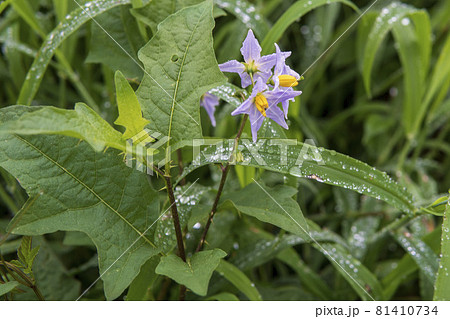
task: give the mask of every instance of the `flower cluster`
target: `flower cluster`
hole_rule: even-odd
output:
[[[275,45],[276,53],[264,56],[261,56],[261,48],[251,29],[250,29],[240,51],[244,59],[244,63],[233,60],[227,62],[219,65],[221,71],[237,73],[241,79],[241,87],[251,89],[249,98],[231,113],[234,116],[240,114],[248,114],[250,121],[253,141],[256,142],[257,138],[257,133],[266,117],[270,118],[284,128],[288,128],[286,121],[289,105],[289,101],[293,101],[295,97],[301,94],[301,91],[296,91],[292,88],[297,85],[300,78],[299,74],[292,70],[285,63],[286,59],[290,56],[291,52],[282,52],[276,43]],[[214,115],[214,108],[218,104],[218,100],[211,98],[212,94],[206,93],[202,99],[201,104],[207,111],[214,126],[215,124]],[[283,111],[277,106],[280,102],[282,106]]]

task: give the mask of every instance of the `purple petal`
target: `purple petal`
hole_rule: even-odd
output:
[[[270,71],[275,65],[277,60],[277,56],[276,53],[274,53],[269,55],[263,56],[257,61],[256,62],[258,69],[262,71]],[[291,51],[283,52],[280,53],[283,58],[284,59],[285,59],[291,55],[291,54]]]
[[[219,104],[219,98],[211,94],[207,93],[206,92],[200,102],[201,105],[205,108],[213,126],[215,127],[216,123],[214,115],[216,106]]]
[[[302,93],[301,91],[296,91],[291,88],[289,88],[283,89],[279,88],[273,90],[269,92],[266,92],[265,95],[269,103],[269,105],[272,104],[277,104],[283,102],[281,101],[289,100],[294,98]]]
[[[284,114],[282,110],[278,107],[275,105],[271,105],[266,110],[267,117],[268,117],[273,120],[278,124],[283,127],[283,128],[288,129],[287,123],[285,121]]]
[[[235,60],[231,60],[219,65],[220,70],[223,72],[228,72],[241,73],[245,71],[245,66],[241,63]]]
[[[245,88],[252,84],[251,78],[249,74],[245,72],[239,74],[241,79],[241,84],[242,88]]]
[[[260,58],[261,48],[251,29],[248,32],[246,39],[244,41],[240,51],[246,63],[250,63],[251,61],[255,61],[259,59]]]
[[[272,76],[272,72],[270,70],[266,72],[259,72],[261,71],[256,72],[253,76],[255,81],[260,81],[264,83],[267,83],[268,79]]]
[[[300,75],[296,72],[292,70],[289,66],[285,65],[284,68],[283,73],[281,74],[285,74],[290,75],[296,78],[297,80],[300,79]]]
[[[253,97],[257,95],[256,94],[264,91],[268,89],[268,87],[266,83],[267,82],[260,78],[256,82],[252,92]]]
[[[246,100],[237,108],[230,114],[233,116],[235,116],[241,114],[249,114],[252,108],[253,102],[252,104],[253,98],[251,95],[247,100]]]
[[[288,117],[288,112],[290,101],[295,101],[292,99],[288,100],[282,102],[282,106],[285,117],[286,120]]]
[[[268,100],[269,108],[273,105],[274,106],[279,105],[277,104],[282,103],[282,105],[284,112],[285,117],[287,118],[287,116],[289,105],[289,101],[294,101],[294,98],[302,93],[301,91],[296,91],[291,88],[287,88],[283,89],[279,88],[265,93],[266,99]]]
[[[267,71],[272,69],[276,62],[276,58],[275,54],[271,54],[269,55],[263,56],[259,59],[256,62],[259,71]]]
[[[216,125],[216,123],[214,115],[215,111],[215,107],[214,107],[207,105],[202,106],[204,107],[211,121],[212,126],[215,127]]]
[[[274,77],[278,78],[277,77],[282,74],[283,71],[285,66],[285,59],[281,52],[281,51],[278,45],[275,42],[276,52],[275,54],[276,58],[276,62],[274,72]]]
[[[253,142],[257,142],[257,133],[261,126],[264,120],[264,116],[260,113],[254,105],[250,111],[249,115],[250,125],[251,123],[252,138]]]
[[[219,98],[216,96],[208,92],[204,94],[202,101],[205,107],[206,106],[210,106],[215,107],[218,105],[219,105]]]

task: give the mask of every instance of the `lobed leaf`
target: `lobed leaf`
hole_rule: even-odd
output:
[[[126,130],[121,138],[125,139],[129,139],[140,133],[149,122],[149,121],[143,118],[142,115],[141,107],[133,89],[120,71],[116,71],[115,75],[116,93],[119,116],[113,124],[124,126]]]
[[[159,251],[150,240],[154,231],[151,227],[159,216],[159,203],[158,194],[149,184],[146,176],[125,165],[117,151],[111,151],[100,154],[91,149],[88,145],[66,137],[56,136],[23,137],[18,135],[10,135],[0,134],[0,165],[18,179],[30,197],[26,210],[21,210],[10,223],[13,233],[31,236],[54,232],[59,230],[84,232],[93,240],[98,252],[99,268],[107,299],[117,298],[137,275],[142,264]],[[0,127],[32,110],[27,107],[18,106],[0,109]]]
[[[163,256],[155,271],[158,274],[168,276],[180,284],[184,285],[198,295],[205,296],[207,293],[209,282],[213,272],[218,266],[221,259],[227,255],[225,252],[219,249],[213,249],[215,250],[201,251],[196,253],[185,263],[180,257],[173,255]]]
[[[128,78],[142,78],[143,72],[143,68],[137,58],[137,52],[145,43],[141,38],[135,18],[130,13],[130,6],[122,6],[120,7],[115,7],[103,13],[94,19],[96,22],[91,23],[91,33],[89,53],[86,59],[85,63],[101,63],[107,66],[113,70],[121,70]]]
[[[131,9],[131,13],[138,19],[142,22],[149,26],[153,34],[157,34],[158,25],[164,20],[171,15],[184,8],[201,3],[201,2],[205,0],[161,0],[157,1],[151,1],[147,4],[141,7]]]
[[[199,102],[202,95],[210,89],[221,84],[226,80],[218,67],[212,44],[212,31],[214,24],[211,1],[206,1],[201,4],[185,8],[170,16],[161,23],[156,34],[139,52],[139,59],[143,62],[146,72],[137,93],[145,118],[152,120],[149,127],[167,136],[173,142],[192,139],[201,137],[200,114]]]
[[[122,138],[121,133],[114,129],[93,110],[83,103],[77,103],[74,110],[67,110],[49,106],[39,107],[12,106],[7,109],[20,110],[24,114],[14,121],[10,121],[0,126],[0,133],[4,133],[26,135],[51,134],[58,134],[73,137],[87,141],[95,151],[100,151],[107,147],[112,147],[124,151],[126,150],[125,142]]]

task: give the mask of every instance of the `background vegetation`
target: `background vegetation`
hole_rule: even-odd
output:
[[[406,214],[383,201],[309,178],[298,178],[252,167],[235,167],[228,178],[223,202],[211,228],[207,241],[210,248],[220,248],[229,254],[228,263],[222,264],[213,275],[206,297],[188,292],[187,299],[340,300],[374,299],[387,300],[421,300],[450,299],[447,268],[450,264],[441,245],[441,236],[445,247],[448,225],[441,226],[446,198],[441,199],[441,205],[433,205],[434,201],[448,194],[450,179],[450,0],[378,1],[353,25],[359,15],[372,5],[372,1],[320,1],[262,0],[250,1],[216,0],[214,11],[216,25],[213,32],[216,56],[219,63],[240,58],[240,46],[250,27],[267,53],[274,52],[273,42],[277,42],[284,51],[293,51],[288,61],[292,68],[305,77],[299,86],[303,93],[290,107],[289,130],[279,133],[298,140],[313,139],[317,145],[350,156],[386,172],[413,195],[414,213]],[[121,70],[136,90],[144,74],[136,64],[138,51],[156,32],[157,20],[185,6],[199,1],[175,1],[180,8],[168,6],[173,1],[159,0],[161,11],[145,9],[147,1],[140,1],[96,1],[92,1],[92,15],[99,24],[92,21],[73,0],[7,0],[0,3],[0,108],[12,105],[51,105],[70,110],[77,102],[84,102],[111,124],[117,117],[114,71]],[[31,238],[7,233],[7,225],[27,200],[27,194],[18,180],[0,167],[0,235],[2,263],[12,262],[24,276],[16,279],[23,284],[1,284],[4,299],[22,299],[73,300],[94,283],[83,299],[105,300],[104,288],[99,276],[97,251],[87,236],[78,232],[55,232]],[[255,198],[253,178],[278,191],[284,203],[295,199],[327,254],[314,243],[306,243],[299,237],[241,212],[245,211],[246,201],[258,201],[267,207],[264,197]],[[188,184],[200,178],[202,188],[195,191],[202,195],[187,224],[186,247],[191,253],[200,234],[195,223],[204,223],[220,177],[220,170],[210,164],[186,176]],[[150,260],[128,290],[114,297],[118,299],[177,299],[178,285],[165,277],[144,270],[156,268]],[[233,138],[238,130],[239,120],[229,114],[236,107],[223,101],[216,111],[217,128],[212,127],[205,111],[201,110],[204,136]],[[156,190],[165,186],[161,179],[150,177]],[[0,280],[11,279],[5,267],[0,266]],[[187,162],[192,159],[192,150],[185,148],[182,156]],[[243,199],[226,200],[238,190]],[[118,43],[112,42],[103,29],[107,30]],[[229,81],[238,84],[238,79],[230,76]],[[166,196],[161,191],[161,204]],[[243,134],[250,134],[247,126]],[[88,1],[77,0],[82,5]]]

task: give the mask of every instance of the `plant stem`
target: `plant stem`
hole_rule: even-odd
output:
[[[226,166],[222,168],[222,175],[218,190],[211,210],[209,218],[206,224],[199,243],[197,247],[196,252],[198,252],[202,250],[206,237],[214,216],[217,210],[217,208],[226,180],[230,167],[230,163],[233,162],[234,157],[236,149],[246,123],[248,116],[249,115],[245,114],[241,123],[239,130],[235,139],[234,147]]]
[[[45,299],[42,294],[38,288],[30,278],[20,269],[14,265],[10,263],[3,260],[3,256],[1,256],[2,258],[2,262],[1,262],[5,267],[6,269],[15,280],[32,289],[37,297],[40,301],[45,301]],[[23,282],[14,276],[11,272],[12,271],[21,277],[24,281],[25,282]]]
[[[379,240],[388,234],[389,234],[404,226],[409,223],[412,219],[420,215],[418,214],[414,214],[416,215],[405,215],[399,218],[398,218],[386,226],[373,236],[370,242],[373,243],[377,242]]]
[[[173,221],[176,235],[178,250],[178,256],[186,263],[186,257],[185,252],[182,232],[176,203],[172,184],[171,179],[169,175],[164,175],[165,180],[166,182],[166,186],[169,199],[172,216]],[[182,301],[185,299],[186,288],[184,285],[180,285],[180,289],[179,300]]]
[[[179,175],[182,175],[183,171],[183,158],[181,149],[177,149],[178,166],[179,168]],[[180,182],[181,187],[182,186],[186,184],[186,181],[184,177]]]
[[[173,188],[170,176],[165,175],[164,177],[166,182],[167,191],[169,199],[172,216],[175,230],[178,248],[178,256],[186,263],[186,259],[182,233],[181,228],[177,207],[173,190]]]

